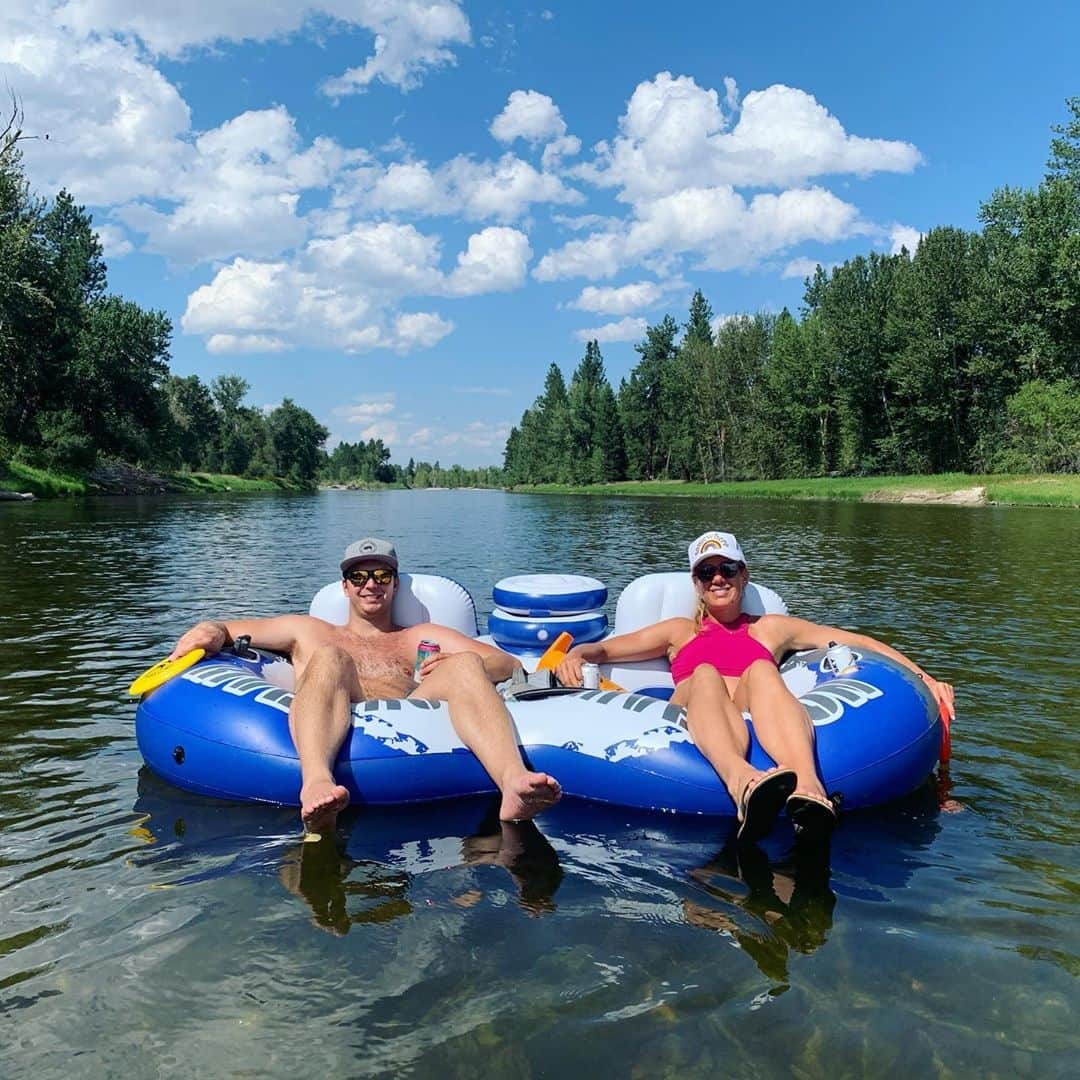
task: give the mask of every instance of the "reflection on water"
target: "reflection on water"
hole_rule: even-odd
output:
[[[104,500],[0,507],[0,888],[0,1075],[243,1075],[579,1075],[844,1074],[1065,1075],[1073,1064],[1080,927],[1077,917],[1075,661],[1067,647],[1080,616],[1072,559],[1080,534],[1076,515],[1055,511],[687,500],[518,498],[492,492],[429,492],[231,499]],[[683,565],[686,539],[712,526],[740,535],[754,575],[811,618],[861,628],[894,642],[959,687],[951,772],[899,803],[844,817],[826,861],[796,850],[782,829],[757,853],[729,848],[730,823],[565,803],[527,827],[499,825],[488,800],[345,814],[337,842],[301,844],[295,810],[215,802],[173,790],[141,769],[125,686],[199,616],[303,610],[356,534],[392,534],[409,569],[447,573],[466,584],[486,616],[492,582],[511,573],[569,570],[601,577],[616,592],[638,573]]]
[[[789,950],[808,955],[826,942],[836,898],[829,888],[829,854],[827,846],[793,850],[790,857],[772,863],[762,849],[754,845],[737,848],[730,844],[706,865],[691,872],[691,877],[701,885],[709,900],[684,900],[685,918],[693,925],[730,934],[770,981],[781,985],[772,994],[787,988]]]

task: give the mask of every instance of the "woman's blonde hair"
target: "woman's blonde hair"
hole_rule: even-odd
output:
[[[695,634],[701,631],[703,620],[707,611],[707,607],[703,596],[699,596],[693,620]]]

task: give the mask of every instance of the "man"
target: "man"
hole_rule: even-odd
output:
[[[350,605],[347,625],[337,626],[312,616],[287,615],[270,618],[199,623],[180,638],[171,656],[180,656],[198,647],[211,654],[248,635],[253,646],[290,654],[298,682],[288,721],[301,765],[301,817],[308,832],[327,832],[350,800],[348,790],[334,779],[332,768],[338,751],[351,727],[351,704],[368,700],[412,697],[447,702],[452,725],[461,740],[476,756],[503,794],[499,815],[502,820],[528,820],[560,799],[562,789],[551,776],[525,769],[508,712],[493,684],[511,676],[518,662],[510,655],[447,627],[429,623],[403,628],[392,623],[391,606],[398,583],[398,558],[391,542],[369,537],[350,544],[341,563],[342,587]],[[443,651],[427,659],[419,671],[419,685],[412,677],[418,643],[424,638],[438,641]]]

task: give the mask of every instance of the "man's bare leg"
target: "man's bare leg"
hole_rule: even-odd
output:
[[[322,833],[335,826],[338,813],[349,804],[348,790],[334,780],[332,769],[334,761],[351,723],[351,704],[363,697],[354,661],[347,653],[335,646],[322,646],[313,653],[299,681],[289,714],[290,731],[300,760],[302,783],[300,794],[302,822],[309,833]]]
[[[473,752],[501,791],[502,799],[499,815],[501,820],[528,820],[561,799],[561,789],[557,781],[549,775],[527,770],[521,756],[508,710],[488,677],[479,656],[472,653],[457,653],[450,656],[425,678],[411,696],[427,700],[447,702],[452,725],[464,744]]]

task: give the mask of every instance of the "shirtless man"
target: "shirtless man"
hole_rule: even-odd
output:
[[[342,627],[311,616],[287,615],[270,618],[199,623],[179,638],[171,658],[202,647],[209,655],[248,635],[254,646],[291,655],[298,682],[289,715],[290,730],[301,763],[301,817],[308,832],[323,832],[335,826],[337,814],[349,804],[349,792],[333,777],[333,762],[351,726],[351,704],[367,700],[413,697],[448,703],[450,720],[459,738],[476,756],[502,793],[501,820],[528,820],[561,798],[561,786],[551,776],[525,769],[508,712],[493,684],[510,677],[517,663],[512,656],[450,628],[429,623],[403,628],[392,623],[391,606],[398,583],[398,560],[394,546],[384,539],[364,538],[349,546],[341,563],[342,587],[349,602],[349,619]],[[413,669],[418,643],[425,638],[437,640],[443,649],[420,667],[420,683],[413,682]]]

